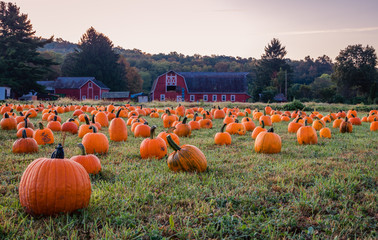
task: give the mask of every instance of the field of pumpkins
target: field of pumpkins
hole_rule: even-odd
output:
[[[83,239],[180,238],[186,239],[227,238],[345,238],[350,237],[377,238],[378,186],[378,112],[375,107],[367,111],[357,111],[352,108],[331,111],[277,110],[274,106],[266,105],[260,109],[247,104],[224,106],[212,105],[204,106],[170,103],[163,107],[157,107],[152,103],[140,105],[101,103],[92,105],[75,102],[68,105],[49,103],[24,104],[15,102],[1,104],[0,141],[1,154],[0,169],[0,239],[46,239]]]

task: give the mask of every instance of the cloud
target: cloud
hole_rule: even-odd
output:
[[[319,30],[300,31],[285,32],[279,33],[277,34],[281,35],[304,35],[315,34],[334,33],[346,33],[363,32],[378,31],[378,27],[365,27],[363,28],[347,28],[337,29]]]

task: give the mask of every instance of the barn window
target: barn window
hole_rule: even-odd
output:
[[[195,95],[190,95],[190,100],[191,102],[195,101]]]
[[[165,101],[165,96],[166,95],[162,94],[160,96],[160,101]]]
[[[86,100],[86,96],[84,94],[82,97],[82,100]]]
[[[88,87],[91,88],[92,87],[92,83],[90,82],[89,81]]]
[[[204,101],[208,101],[208,95],[203,95],[203,99]]]
[[[96,94],[95,99],[96,100],[98,100],[98,96]]]
[[[212,95],[212,100],[213,102],[217,101],[217,95]]]
[[[166,92],[167,90],[167,92],[170,91],[176,91],[176,86],[167,86]]]
[[[231,95],[231,101],[235,101],[235,95]]]
[[[222,95],[222,101],[226,101],[226,95]]]

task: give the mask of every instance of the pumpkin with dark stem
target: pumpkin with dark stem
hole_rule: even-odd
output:
[[[203,114],[203,119],[202,119],[198,121],[200,125],[200,128],[211,129],[213,125],[212,120],[208,117],[211,115]]]
[[[338,118],[334,120],[333,125],[332,127],[335,128],[339,128],[341,123],[342,123],[343,119],[342,120],[339,116]]]
[[[354,116],[356,115],[352,114],[350,115],[353,117],[349,118],[350,123],[352,123],[352,125],[361,125],[362,123],[360,118]]]
[[[83,144],[79,143],[78,146],[81,150],[82,151],[82,155],[73,156],[70,160],[78,163],[84,167],[88,174],[94,174],[94,175],[98,174],[101,170],[101,164],[99,159],[96,155],[92,154],[86,154],[85,148]]]
[[[154,138],[154,134],[156,127],[155,125],[151,127],[150,134],[150,138],[147,138],[143,140],[140,146],[141,159],[154,158],[160,159],[167,155],[167,146],[164,140],[160,137]],[[167,136],[168,140],[169,136]]]
[[[281,147],[282,145],[281,138],[278,134],[274,133],[273,127],[272,129],[271,127],[268,131],[264,131],[259,134],[256,138],[254,148],[255,146],[255,152],[259,153],[263,153],[272,154],[281,152]]]
[[[178,136],[181,137],[190,137],[191,133],[191,129],[190,125],[186,123],[187,119],[185,116],[182,122],[177,124],[175,127],[174,133]]]
[[[227,125],[228,124],[224,124],[222,127],[220,132],[216,133],[214,140],[215,144],[220,145],[230,145],[232,141],[231,135],[227,132],[224,132],[224,130]]]
[[[137,125],[134,130],[133,133],[134,133],[134,137],[139,137],[148,138],[150,135],[150,128],[151,130],[150,126],[149,126],[147,121],[142,124]]]
[[[111,120],[108,131],[110,140],[117,142],[124,141],[126,141],[128,137],[127,128],[127,126],[125,122],[121,117],[120,119],[120,114],[122,110],[121,107],[117,112],[114,119],[112,120]]]
[[[378,129],[378,120],[377,122],[378,119],[376,118],[373,119],[375,120],[371,122],[370,127],[370,131],[377,131]]]
[[[54,135],[50,128],[44,128],[42,122],[39,122],[39,129],[37,129],[34,133],[33,137],[39,145],[53,144],[54,142]]]
[[[196,119],[198,115],[197,113],[193,116],[193,120],[192,120],[188,123],[192,131],[193,130],[199,130],[201,128],[199,123]]]
[[[23,135],[23,131],[25,130],[27,138],[28,137],[33,138],[34,131],[33,130],[33,129],[28,127],[27,119],[25,117],[24,122],[25,120],[24,126],[25,126],[27,127],[23,127],[18,130],[16,136],[18,137],[16,138],[21,138]]]
[[[4,115],[4,117],[0,122],[1,129],[6,130],[12,130],[17,128],[17,123],[15,119],[15,118],[9,116],[7,112]]]
[[[66,122],[62,124],[61,129],[62,132],[68,132],[72,134],[77,134],[78,132],[78,126],[75,122],[75,119],[72,118],[70,119]]]
[[[174,142],[170,136],[167,136],[168,144],[173,148],[174,152],[169,155],[167,160],[168,168],[175,172],[181,171],[196,172],[204,172],[207,167],[207,161],[205,156],[200,149],[192,145],[185,145],[179,146]]]
[[[12,152],[15,153],[31,153],[38,152],[38,145],[36,141],[34,139],[27,136],[26,131],[24,128],[22,131],[22,138],[17,139],[13,144],[12,148]]]
[[[300,123],[299,120],[303,118],[299,117],[297,118],[293,121],[288,124],[288,132],[291,133],[297,133],[298,129],[304,125]]]
[[[242,123],[244,126],[246,131],[253,131],[255,128],[256,127],[254,122],[253,122],[251,118],[247,117],[243,118]],[[244,120],[246,121],[243,122],[243,120]]]
[[[89,176],[84,167],[77,163],[64,158],[64,153],[63,148],[60,143],[50,158],[40,158],[33,161],[26,169],[21,178],[19,189],[19,193],[21,205],[29,213],[35,215],[54,215],[60,213],[69,213],[79,209],[87,207],[89,203],[91,194],[91,185]]]
[[[180,143],[179,137],[172,131],[176,128],[173,127],[171,128],[170,128],[166,131],[164,131],[160,133],[159,133],[157,137],[159,137],[163,139],[166,143],[167,147],[168,145],[167,136],[170,135],[173,140],[179,145]]]
[[[91,128],[90,130],[91,125],[89,121],[89,119],[87,115],[84,116],[85,122],[85,124],[84,124],[79,127],[78,136],[79,138],[83,138],[85,134],[92,132]]]
[[[331,138],[331,130],[327,127],[323,127],[319,132],[319,136],[322,138]]]
[[[353,126],[349,121],[347,116],[344,121],[341,122],[340,127],[339,129],[341,133],[351,133],[353,130]]]
[[[262,126],[258,126],[253,130],[251,135],[252,139],[256,139],[259,133],[266,131],[268,130],[264,128],[265,126],[264,121],[262,121]]]
[[[218,109],[214,111],[214,119],[221,119],[225,118],[225,113],[218,105]]]
[[[48,121],[47,128],[48,128],[52,130],[53,131],[61,131],[61,124],[58,120],[57,122],[57,116],[55,115],[53,120],[49,122]]]
[[[97,128],[93,126],[90,126],[89,129],[90,129],[94,132],[85,134],[82,140],[82,144],[83,144],[87,153],[92,154],[96,153],[103,154],[107,153],[109,149],[109,143],[108,139],[103,133],[99,133],[97,132]]]
[[[29,119],[30,114],[27,114],[24,118],[24,120],[18,123],[17,126],[17,130],[20,130],[22,128],[30,128],[34,130],[34,125]],[[17,120],[16,121],[17,123]]]
[[[261,126],[262,125],[262,121],[264,122],[265,126],[272,126],[272,121],[270,116],[263,114],[265,115],[263,115],[259,118],[259,122]]]
[[[238,119],[235,119],[235,122],[228,124],[227,123],[226,129],[225,131],[232,135],[237,135],[235,134],[241,135],[245,135],[246,131],[246,130],[243,124],[238,122]]]
[[[163,118],[163,124],[164,128],[168,128],[172,126],[173,122],[177,119],[175,115],[172,115],[170,111],[168,110],[165,112],[167,113]]]
[[[236,120],[232,117],[232,113],[230,111],[227,116],[224,118],[223,123],[225,124],[229,124],[234,122]]]
[[[105,114],[106,113],[101,111],[99,112],[95,115],[95,121],[101,125],[101,127],[108,127],[109,123],[107,115]]]
[[[305,121],[305,125],[299,128],[297,132],[297,140],[299,144],[317,144],[318,140],[317,135],[315,128],[312,127],[307,125],[307,121]]]
[[[93,114],[91,120],[91,125],[94,126],[99,130],[103,129],[102,128],[101,124],[97,122],[96,123],[95,114]]]

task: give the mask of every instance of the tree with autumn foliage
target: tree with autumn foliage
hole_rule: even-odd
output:
[[[143,80],[135,67],[131,67],[129,63],[126,59],[125,57],[121,56],[120,55],[119,62],[124,68],[126,75],[125,74],[126,89],[130,91],[132,93],[138,93],[142,91],[143,84]]]

